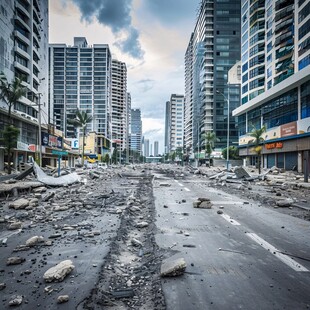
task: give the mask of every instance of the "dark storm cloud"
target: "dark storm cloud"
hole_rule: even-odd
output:
[[[200,0],[146,0],[142,1],[141,11],[142,13],[146,11],[151,12],[153,16],[162,22],[162,23],[170,25],[183,23],[187,20],[192,21],[192,17],[193,11],[193,2],[195,6],[196,4],[197,12]]]
[[[89,0],[91,1],[83,0],[72,0],[79,8],[82,15],[82,19],[90,23],[94,17],[98,20],[98,22],[109,27],[115,35],[126,34],[126,39],[123,39],[116,42],[121,51],[130,55],[135,58],[139,59],[143,58],[144,53],[139,42],[139,31],[133,27],[131,17],[130,15],[132,7],[132,0]]]

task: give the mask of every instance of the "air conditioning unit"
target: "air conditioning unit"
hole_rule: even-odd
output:
[[[25,117],[26,115],[23,113],[21,113],[21,116]]]
[[[26,117],[29,119],[31,119],[31,117],[29,116]]]

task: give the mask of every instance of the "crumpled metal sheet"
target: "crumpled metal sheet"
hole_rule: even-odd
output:
[[[62,186],[69,185],[75,183],[80,182],[80,176],[75,172],[67,175],[56,177],[46,175],[42,169],[34,162],[33,165],[34,170],[38,181],[50,186]]]

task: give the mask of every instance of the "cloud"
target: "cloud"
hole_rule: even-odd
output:
[[[122,52],[127,54],[136,59],[143,59],[144,52],[139,41],[139,31],[133,27],[131,15],[132,4],[132,0],[93,0],[89,1],[81,0],[72,0],[78,7],[82,15],[81,19],[86,21],[87,23],[91,23],[95,17],[99,23],[110,28],[113,33],[118,37],[125,36],[125,38],[119,39],[115,44]]]
[[[174,25],[177,27],[180,25],[184,25],[185,22],[192,22],[193,20],[191,14],[188,12],[192,12],[193,4],[197,7],[196,11],[201,0],[144,0],[141,4],[140,11],[145,15],[146,11],[162,23],[169,26]]]
[[[144,93],[147,92],[153,88],[155,83],[155,80],[149,79],[143,79],[136,82],[136,83],[140,91]]]

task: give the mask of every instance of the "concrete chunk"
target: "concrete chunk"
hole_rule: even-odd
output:
[[[182,275],[185,271],[186,267],[186,263],[184,259],[185,258],[179,258],[173,260],[169,259],[164,261],[163,262],[161,266],[161,274],[160,272],[161,277],[172,277]]]
[[[51,281],[60,282],[64,280],[64,279],[75,267],[72,262],[71,260],[66,260],[61,262],[55,266],[47,270],[43,276],[44,280],[47,282],[53,282]]]

